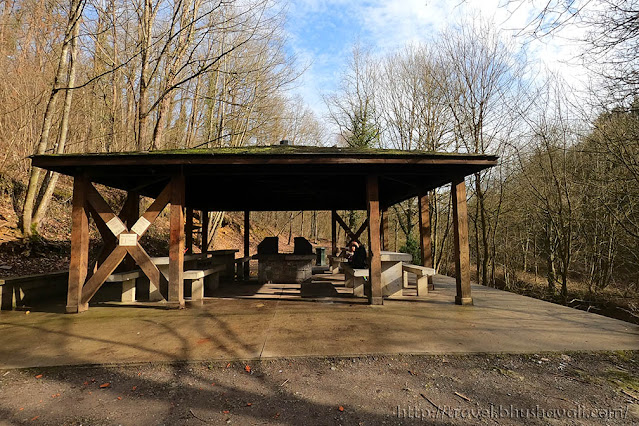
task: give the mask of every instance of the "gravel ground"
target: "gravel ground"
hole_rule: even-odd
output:
[[[348,358],[303,358],[227,362],[66,367],[0,371],[0,424],[133,425],[271,424],[304,425],[461,424],[639,424],[639,352],[512,355],[417,356],[388,356]]]

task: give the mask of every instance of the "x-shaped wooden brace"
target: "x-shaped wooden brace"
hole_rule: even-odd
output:
[[[143,215],[142,215],[129,230],[118,215],[114,214],[111,208],[91,183],[87,181],[87,206],[106,244],[115,239],[115,247],[85,284],[82,289],[81,304],[87,304],[106,280],[124,259],[128,252],[149,279],[150,283],[160,289],[163,276],[150,257],[139,243],[139,239],[147,230],[170,201],[171,197],[171,183],[167,185]]]
[[[350,228],[335,211],[335,218],[340,225],[349,236],[350,240],[355,241],[361,244],[359,240],[360,236],[367,227],[368,225],[368,218],[364,221],[358,230],[354,233]]]

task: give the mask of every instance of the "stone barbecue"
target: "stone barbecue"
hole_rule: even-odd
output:
[[[312,274],[312,268],[316,257],[313,253],[311,244],[304,238],[300,237],[296,237],[294,241],[294,253],[278,253],[278,237],[266,237],[258,246],[258,254],[255,256],[258,260],[258,281],[260,284],[267,283],[301,283],[311,278]]]

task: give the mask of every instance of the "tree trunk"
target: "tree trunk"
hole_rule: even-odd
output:
[[[52,88],[46,107],[40,136],[36,151],[37,154],[44,154],[48,148],[50,133],[53,121],[54,106],[61,88],[61,83],[64,75],[67,71],[69,53],[76,29],[79,25],[79,22],[84,4],[84,0],[72,0],[69,13],[69,17],[61,50],[59,61]],[[38,225],[33,223],[33,211],[35,206],[36,196],[39,191],[38,184],[41,172],[40,168],[32,167],[31,170],[23,209],[22,220],[22,229],[24,237],[29,237],[34,230],[32,225]]]
[[[69,118],[73,95],[73,89],[71,89],[75,84],[75,80],[77,64],[77,52],[78,46],[77,39],[80,27],[79,23],[75,25],[72,35],[69,68],[69,73],[67,87],[65,91],[65,96],[62,120],[60,126],[60,134],[56,154],[60,154],[64,153],[66,143],[68,134]],[[33,226],[37,229],[46,212],[56,186],[59,174],[51,171],[49,171],[45,177],[41,190],[43,194],[40,200],[33,218]]]

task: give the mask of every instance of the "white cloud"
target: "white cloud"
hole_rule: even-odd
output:
[[[567,27],[553,37],[539,40],[524,40],[520,32],[535,15],[534,5],[526,2],[508,7],[500,7],[504,0],[378,0],[358,1],[336,0],[295,0],[289,7],[289,28],[291,35],[291,48],[299,57],[312,60],[312,64],[302,79],[297,91],[318,115],[324,115],[325,109],[321,95],[335,89],[339,81],[339,74],[344,68],[353,44],[358,40],[373,51],[382,54],[412,43],[426,42],[435,38],[437,33],[450,25],[459,24],[464,17],[480,16],[493,22],[506,38],[512,38],[519,45],[526,41],[530,60],[539,62],[570,80],[582,79],[583,72],[577,68],[574,61],[576,49],[574,43],[568,43],[565,39],[578,38],[578,29]],[[337,34],[340,40],[326,41]],[[313,36],[319,38],[312,40],[306,39]]]

